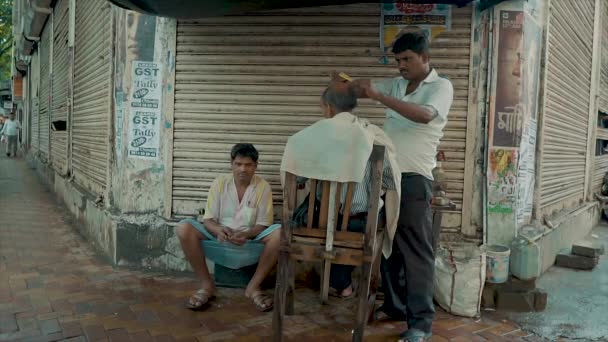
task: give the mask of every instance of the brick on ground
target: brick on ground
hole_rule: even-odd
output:
[[[595,258],[601,255],[605,254],[605,247],[602,243],[586,240],[582,240],[576,242],[572,247],[572,254],[591,258]]]
[[[597,265],[599,261],[599,257],[591,257],[593,258],[577,255],[571,254],[567,252],[562,252],[557,255],[555,265],[561,267],[582,270],[590,270],[594,269]]]

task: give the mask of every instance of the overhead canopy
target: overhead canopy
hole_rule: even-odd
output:
[[[118,6],[147,14],[159,16],[178,18],[197,18],[241,13],[246,12],[289,8],[310,7],[351,4],[356,3],[361,3],[367,1],[337,0],[292,0],[288,2],[284,0],[176,0],[169,1],[164,0],[107,0]],[[449,4],[463,6],[475,0],[406,0],[403,2],[412,3],[426,3]],[[495,3],[503,0],[481,0],[481,4],[489,2]],[[383,0],[385,2],[390,3],[395,2]]]

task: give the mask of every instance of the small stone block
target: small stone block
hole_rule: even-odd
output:
[[[488,283],[485,284],[482,294],[482,298],[481,305],[483,308],[490,309],[494,309],[496,306],[495,301],[496,293],[496,289]]]
[[[582,270],[591,270],[596,267],[600,259],[597,257],[591,258],[583,256],[564,253],[557,254],[555,265],[559,267],[563,267],[568,268]]]
[[[536,289],[534,292],[534,308],[536,312],[544,311],[546,308],[548,299],[548,295],[547,292],[541,289]]]
[[[572,254],[582,256],[593,258],[598,257],[606,252],[603,244],[591,241],[583,240],[584,241],[579,241],[575,243],[572,247]]]
[[[257,265],[253,265],[249,266],[239,269],[233,269],[222,266],[218,264],[215,264],[215,271],[214,275],[215,281],[217,286],[221,287],[236,288],[245,288],[248,284],[250,280],[255,272]]]
[[[513,277],[511,277],[508,282],[507,285],[510,290],[515,291],[525,291],[534,290],[536,287],[536,279],[526,280],[521,280],[517,278]]]
[[[518,312],[531,312],[535,311],[535,291],[498,291],[496,299],[496,306],[497,310],[505,311]]]

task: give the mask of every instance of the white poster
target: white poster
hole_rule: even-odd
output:
[[[162,83],[161,69],[159,63],[146,62],[140,61],[134,61],[133,66],[132,85],[129,97],[129,105],[130,117],[128,137],[128,157],[133,158],[152,160],[157,160],[160,155],[160,142]]]

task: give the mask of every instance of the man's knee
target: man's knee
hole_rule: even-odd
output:
[[[281,233],[281,228],[277,228],[264,239],[266,244],[277,245],[280,243]]]
[[[194,228],[192,224],[188,223],[180,223],[176,228],[176,234],[178,238],[182,241],[185,241],[193,239],[197,239],[196,229]]]

